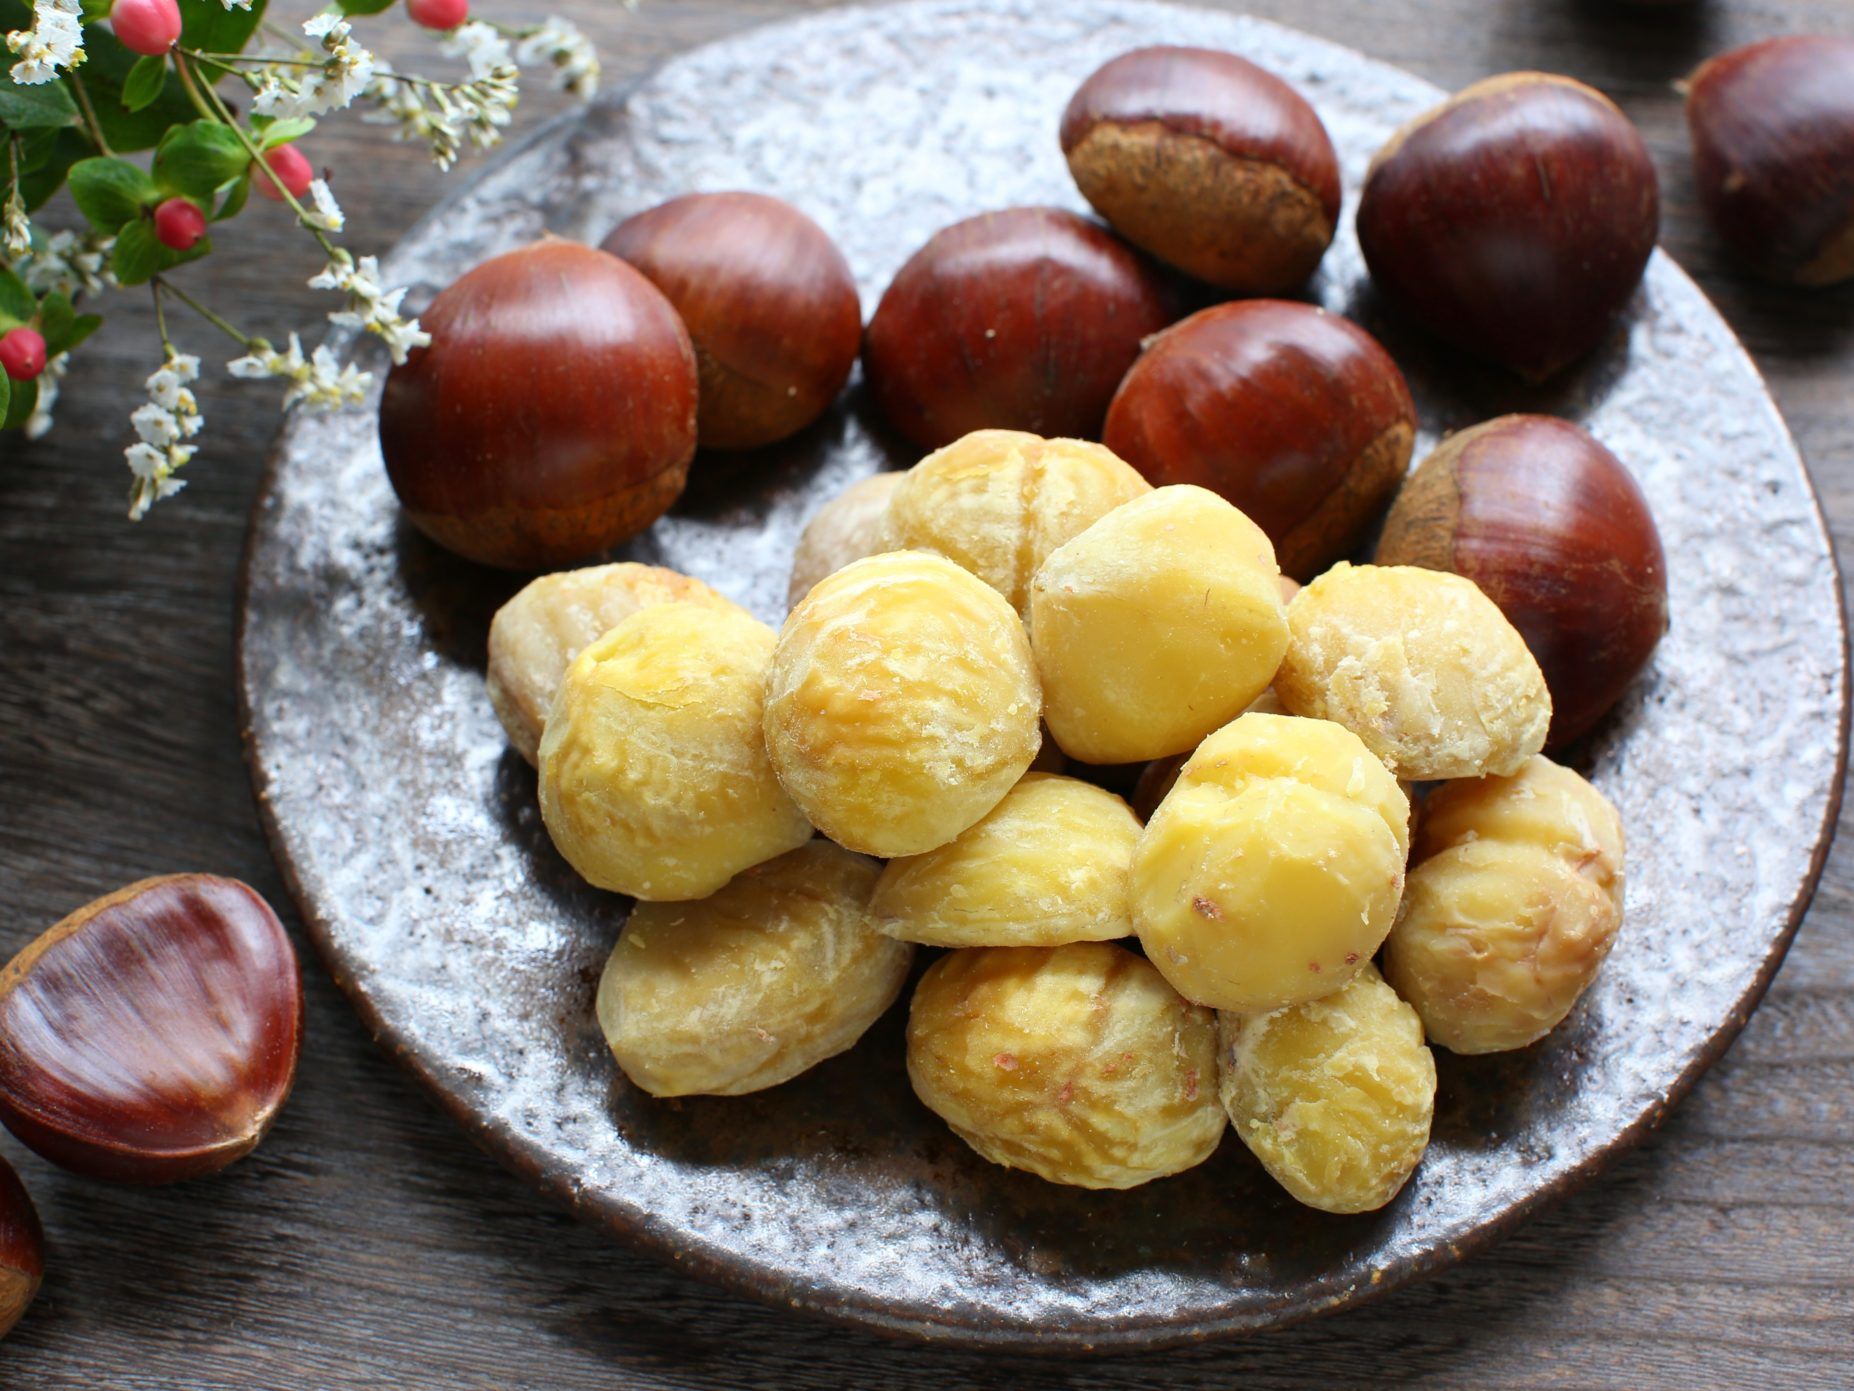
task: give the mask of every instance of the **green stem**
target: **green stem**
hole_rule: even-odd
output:
[[[66,73],[67,77],[87,126],[92,140],[102,155],[109,157],[115,157],[106,139],[83,82],[73,74]]]
[[[189,66],[180,55],[180,51],[176,49],[175,67],[188,98],[201,115],[210,120],[218,119],[215,113],[208,104]]]
[[[156,288],[156,301],[158,321],[160,314],[160,297],[162,293],[171,294],[207,322],[248,349],[260,341],[245,335],[223,318],[196,300],[170,281],[161,276],[154,276],[150,283]],[[162,322],[163,341],[166,342],[165,326]]]
[[[168,332],[162,298],[163,283],[158,277],[150,281],[151,291],[159,336],[164,348],[166,356],[170,357],[174,356],[174,349]]]

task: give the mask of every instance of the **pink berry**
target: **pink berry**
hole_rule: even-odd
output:
[[[284,144],[265,153],[264,158],[266,164],[293,196],[300,198],[306,194],[314,177],[313,167],[305,156],[292,144]],[[283,202],[283,197],[273,180],[261,172],[253,172],[253,184],[258,192],[274,201]]]
[[[468,0],[407,0],[406,11],[417,24],[432,30],[447,31],[457,28],[467,19],[469,10]]]
[[[46,346],[42,335],[34,329],[22,326],[14,328],[0,337],[0,367],[10,379],[21,381],[33,379],[40,375],[46,364]]]
[[[182,21],[176,0],[116,0],[110,12],[110,22],[117,38],[131,51],[148,56],[164,56],[181,35]]]
[[[176,251],[187,251],[194,247],[205,232],[207,224],[203,212],[188,199],[173,196],[156,207],[153,217],[154,229],[158,240],[164,245]]]

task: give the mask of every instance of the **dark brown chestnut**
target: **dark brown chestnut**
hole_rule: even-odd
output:
[[[1599,346],[1638,284],[1658,235],[1659,199],[1655,169],[1637,128],[1607,97],[1567,77],[1515,72],[1479,82],[1404,127],[1376,156],[1367,175],[1357,216],[1359,241],[1374,282],[1388,301],[1452,343],[1541,381]]]
[[[1078,186],[1093,207],[1125,238],[1194,277],[1243,294],[1279,294],[1311,276],[1332,240],[1340,213],[1340,179],[1335,149],[1316,112],[1291,86],[1264,69],[1230,52],[1158,45],[1131,51],[1108,62],[1078,88],[1061,119],[1060,142]]]
[[[37,1213],[26,1190],[10,1164],[0,1157],[0,1339],[15,1326],[35,1297],[41,1285],[44,1269],[43,1233]]]
[[[690,339],[670,302],[641,274],[605,251],[550,238],[486,261],[442,291],[421,318],[433,341],[390,372],[381,403],[380,442],[389,478],[410,520],[437,543],[471,560],[512,569],[555,568],[610,547],[644,530],[680,496],[696,443],[697,371]]]
[[[1253,299],[1204,309],[1157,336],[1128,373],[1109,409],[1102,442],[1157,484],[1193,483],[1219,492],[1268,533],[1284,573],[1307,580],[1358,546],[1401,480],[1413,448],[1417,414],[1405,380],[1391,357],[1370,334],[1344,318],[1299,302]]]
[[[1747,264],[1772,280],[1817,287],[1854,278],[1854,39],[1819,35],[1776,38],[1736,49],[1706,62],[1690,80],[1686,108],[1702,207],[1718,234]]]
[[[785,439],[816,420],[841,391],[856,360],[862,337],[861,305],[849,265],[827,233],[807,215],[782,200],[748,191],[681,196],[625,220],[603,241],[602,248],[632,265],[661,290],[679,313],[693,341],[700,377],[698,432],[701,446],[727,450],[753,448]]]
[[[1141,341],[1177,316],[1173,293],[1155,269],[1105,229],[1069,211],[1035,206],[984,214],[942,229],[902,267],[885,293],[868,327],[863,354],[872,394],[891,425],[917,445],[931,450],[982,428],[1018,429],[1052,437],[1095,437],[1117,385],[1139,352]]]
[[[1647,663],[1668,622],[1666,560],[1652,515],[1638,484],[1613,453],[1579,426],[1554,417],[1512,414],[1452,435],[1424,460],[1405,483],[1388,515],[1375,559],[1381,564],[1412,565],[1453,572],[1474,580],[1523,636],[1545,675],[1554,703],[1548,747],[1559,748],[1588,732],[1619,699]]]
[[[48,1159],[87,1176],[132,1183],[166,1183],[218,1171],[253,1150],[291,1091],[300,1047],[302,1002],[296,953],[275,914],[256,892],[238,881],[197,873],[139,881],[87,905],[53,926],[0,971],[0,1119],[21,1141]]]

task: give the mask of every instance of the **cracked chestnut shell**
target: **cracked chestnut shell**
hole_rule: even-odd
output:
[[[1739,257],[1767,278],[1805,286],[1822,286],[1854,278],[1854,38],[1806,35],[1777,38],[1735,49],[1708,61],[1690,80],[1686,108],[1701,203],[1712,226]]]
[[[1283,572],[1307,580],[1358,546],[1401,480],[1413,448],[1417,415],[1406,381],[1390,355],[1365,331],[1342,317],[1296,301],[1252,300],[1211,307],[1159,334],[1132,367],[1110,406],[1103,437],[1106,446],[1138,469],[1156,486],[1188,482],[1211,489],[1230,501],[1268,534]]]
[[[1601,344],[1639,283],[1658,234],[1659,198],[1655,169],[1636,126],[1604,95],[1567,77],[1525,71],[1486,79],[1403,127],[1372,160],[1356,215],[1360,245],[1374,281],[1387,300],[1446,340],[1536,380],[1547,378]]]
[[[1452,435],[1423,460],[1404,485],[1387,517],[1375,560],[1382,565],[1411,565],[1452,572],[1473,580],[1518,630],[1541,667],[1553,703],[1548,747],[1559,748],[1585,734],[1606,714],[1645,667],[1669,622],[1665,554],[1646,498],[1620,459],[1588,433],[1569,421],[1539,415],[1512,415]]]
[[[17,1323],[35,1297],[42,1281],[44,1266],[43,1233],[34,1205],[16,1173],[4,1158],[0,1158],[0,1337],[4,1337]]]
[[[605,251],[550,238],[485,261],[438,294],[420,319],[433,340],[390,371],[380,405],[380,442],[388,476],[410,521],[439,545],[480,563],[521,570],[558,568],[627,540],[652,524],[681,494],[696,444],[697,370],[690,338],[670,301],[639,272]]]
[[[1203,48],[1156,46],[1125,53],[1102,66],[1077,89],[1061,120],[1060,141],[1076,183],[1089,202],[1122,236],[1191,276],[1239,293],[1283,293],[1308,279],[1332,241],[1340,210],[1340,180],[1335,148],[1315,111],[1292,87],[1264,69],[1234,54]]]
[[[259,894],[237,881],[199,873],[140,880],[87,905],[49,929],[0,971],[0,1119],[20,1140],[49,1160],[87,1176],[133,1183],[165,1183],[219,1171],[257,1146],[291,1089],[300,1047],[302,1003],[297,959],[283,927]]]
[[[681,317],[693,341],[700,378],[697,436],[703,448],[746,450],[788,438],[818,418],[841,391],[856,360],[862,340],[861,305],[849,265],[827,233],[802,211],[779,199],[753,192],[722,192],[681,196],[625,220],[601,245],[641,272],[664,293]]]
[[[1176,317],[1173,293],[1154,266],[1104,228],[1065,209],[1026,207],[979,215],[943,228],[901,268],[883,296],[865,334],[864,361],[874,399],[892,426],[920,447],[934,450],[979,429],[1014,429],[1050,437],[1095,438],[1116,387],[1139,353],[1141,341]]]

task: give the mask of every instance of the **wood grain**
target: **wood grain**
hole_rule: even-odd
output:
[[[308,965],[309,1031],[298,1092],[259,1154],[219,1178],[155,1192],[112,1188],[65,1176],[0,1136],[35,1197],[48,1231],[48,1280],[37,1304],[0,1350],[0,1386],[12,1388],[776,1388],[1016,1386],[1043,1388],[1325,1387],[1358,1384],[1501,1388],[1775,1385],[1845,1389],[1854,1369],[1854,839],[1839,845],[1788,963],[1740,1041],[1647,1148],[1468,1267],[1349,1315],[1244,1343],[1132,1361],[1011,1363],[900,1347],[719,1295],[570,1222],[477,1152],[368,1038],[318,967]],[[257,832],[235,730],[231,675],[232,593],[245,515],[276,420],[271,394],[214,378],[201,394],[209,431],[188,492],[134,528],[124,522],[126,413],[158,357],[145,299],[125,293],[104,306],[114,321],[68,380],[57,432],[35,445],[0,440],[0,952],[10,953],[85,899],[145,874],[202,868],[247,878],[284,911],[289,906]],[[1260,0],[1245,8],[1342,41],[1451,87],[1516,66],[1568,71],[1612,93],[1643,126],[1664,178],[1666,245],[1698,276],[1760,360],[1812,466],[1839,543],[1854,535],[1854,291],[1781,291],[1740,278],[1699,226],[1674,81],[1710,52],[1774,32],[1854,32],[1842,0],[1702,0],[1686,7],[1633,7],[1611,0]],[[228,229],[216,254],[185,281],[262,333],[314,325],[326,298],[301,286],[318,264],[266,205]],[[443,182],[411,147],[385,148],[378,130],[339,120],[315,136],[314,158],[332,167],[357,248],[385,248],[437,197]],[[652,0],[633,18],[598,0],[562,0],[556,8],[598,37],[612,83],[696,42],[811,6],[782,0]],[[404,66],[428,38],[394,13],[372,27]],[[524,123],[563,107],[537,90],[524,104]],[[189,345],[216,352],[204,329],[186,328]]]

